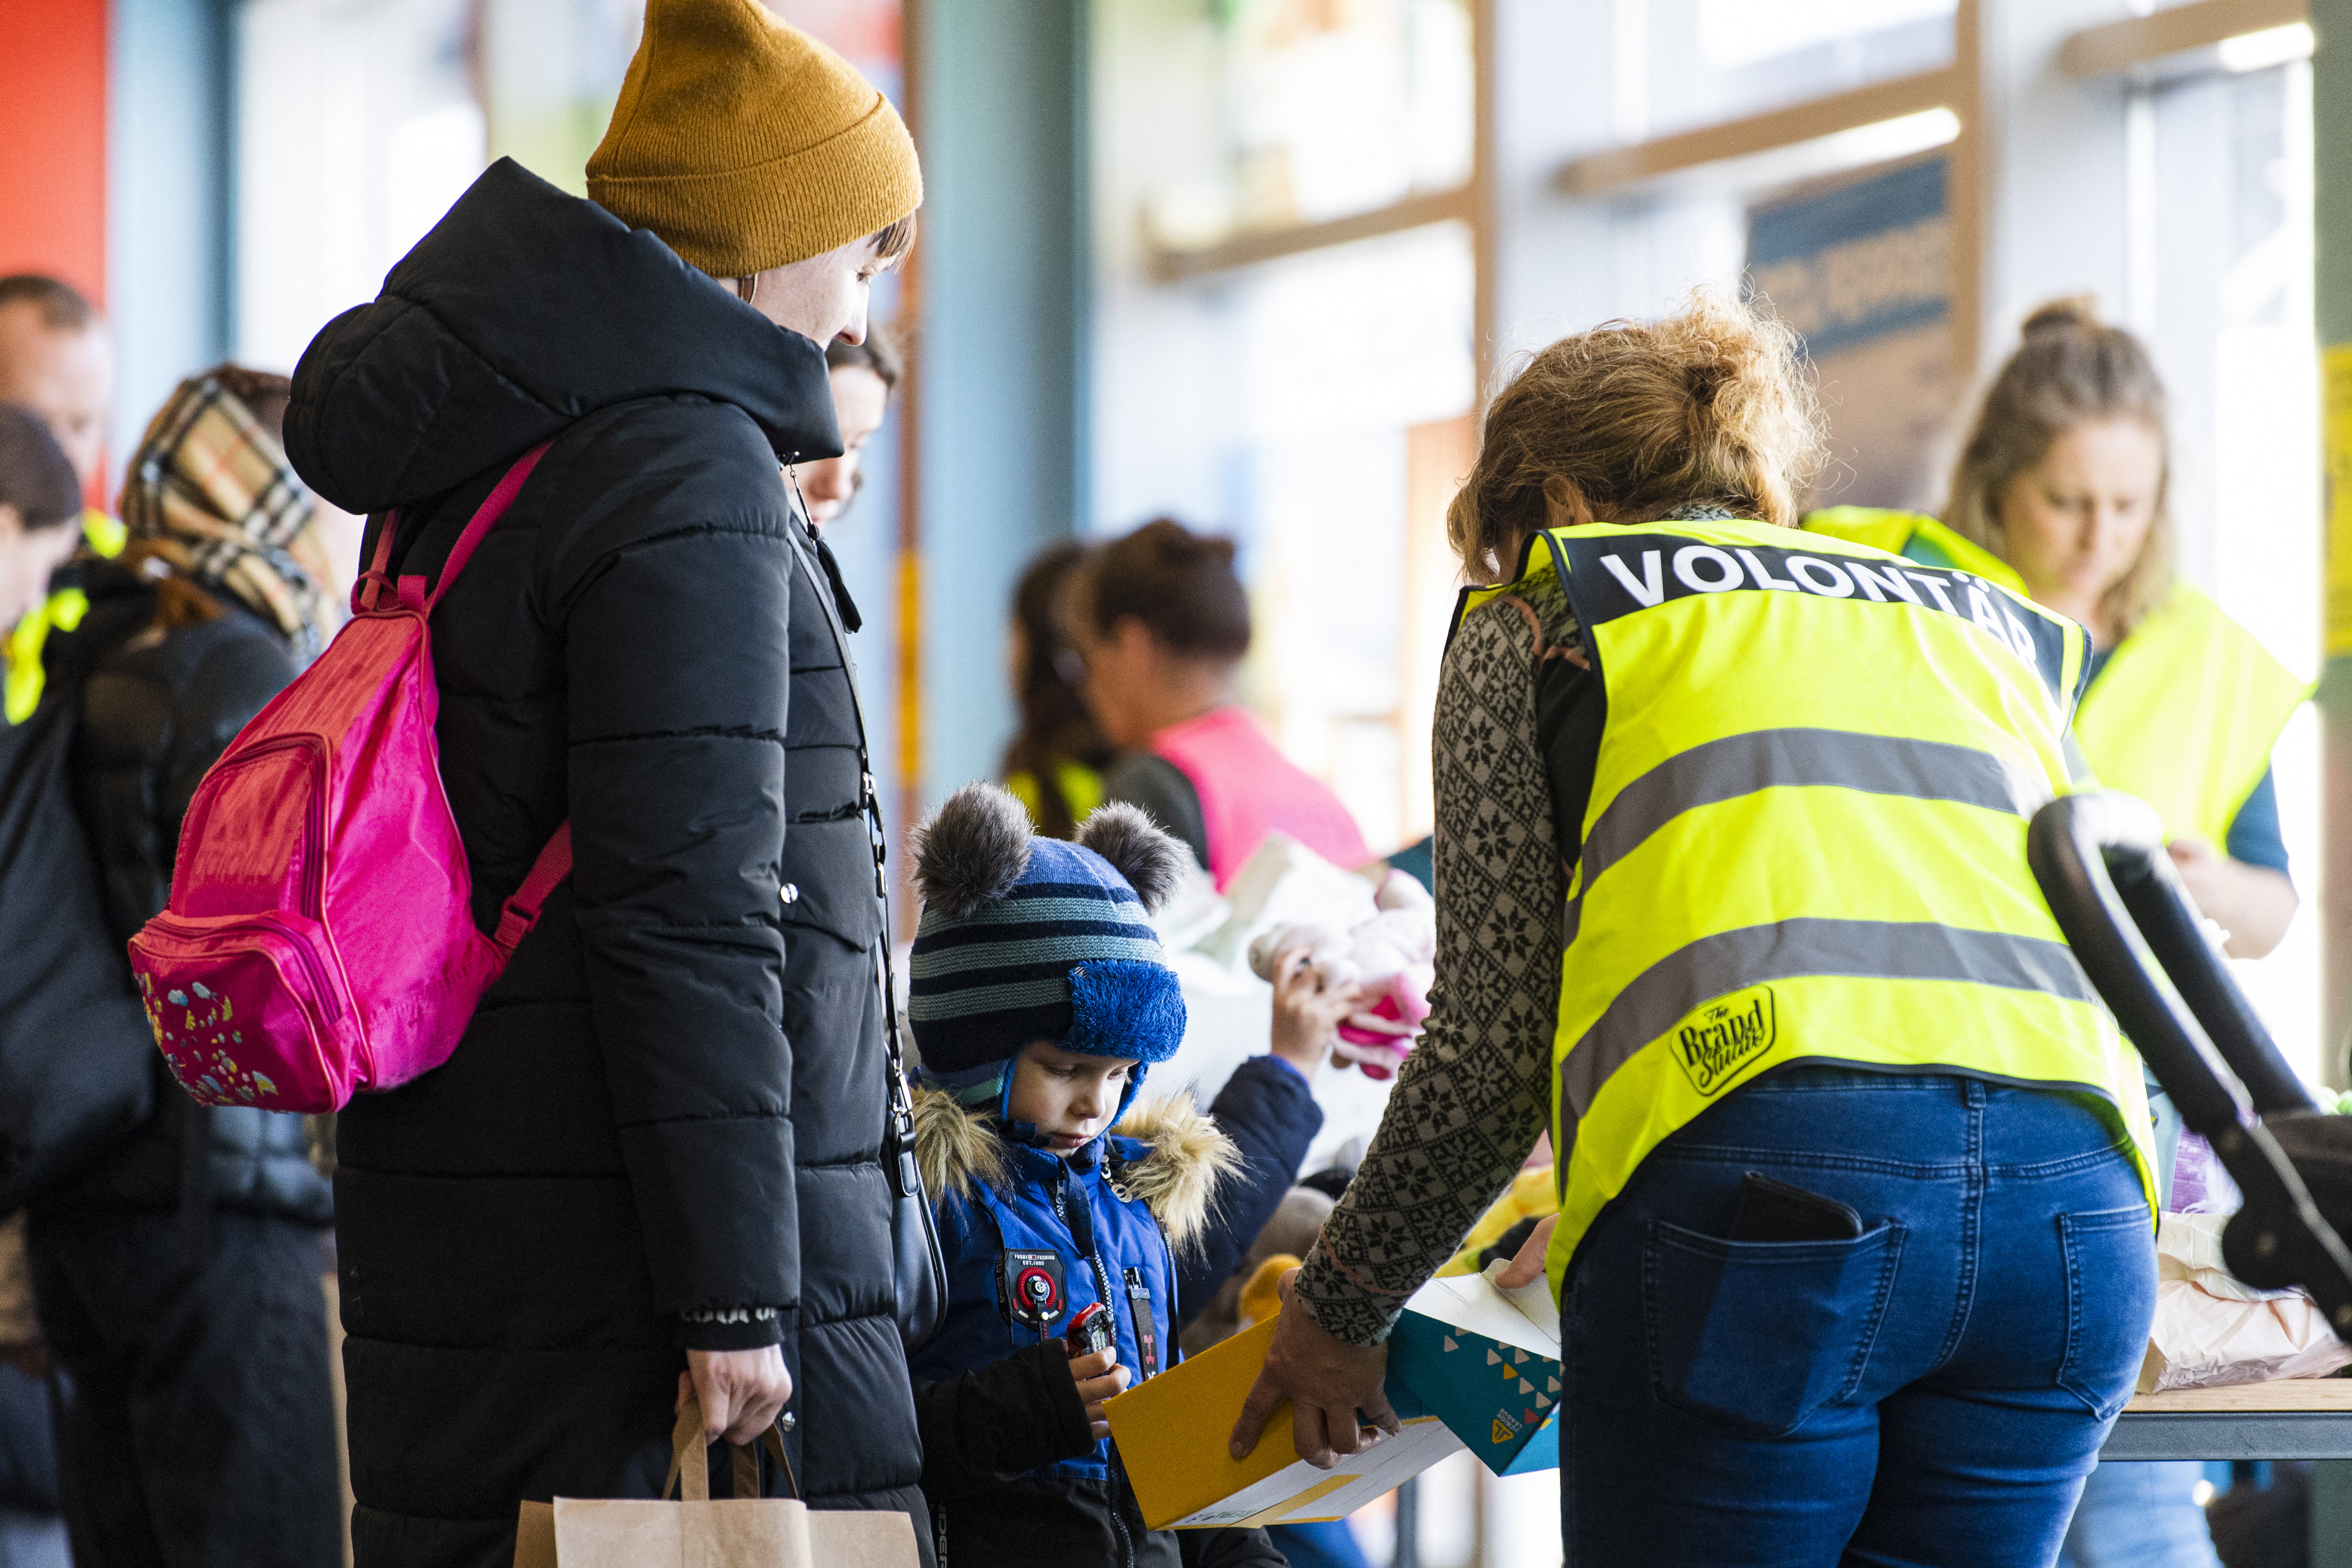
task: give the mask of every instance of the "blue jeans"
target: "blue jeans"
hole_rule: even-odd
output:
[[[1563,1302],[1562,1510],[1568,1563],[1574,1568],[1867,1564],[1893,1568],[2049,1568],[2112,1420],[2128,1397],[2143,1357],[2156,1291],[2153,1226],[2131,1158],[2097,1114],[2076,1096],[1957,1078],[1799,1067],[1746,1087],[1661,1144],[1586,1236]],[[1864,1219],[1864,1237],[1841,1242],[1737,1243],[1726,1240],[1742,1173],[1753,1169],[1853,1205]]]
[[[2100,1464],[2088,1479],[2064,1540],[2060,1568],[2221,1568],[2203,1510],[2194,1500],[2195,1488],[2204,1477],[2204,1464],[2192,1461]]]

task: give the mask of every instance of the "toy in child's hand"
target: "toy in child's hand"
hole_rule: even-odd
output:
[[[1110,1312],[1102,1303],[1095,1302],[1081,1310],[1072,1321],[1064,1336],[1069,1358],[1074,1361],[1087,1355],[1111,1349],[1115,1342],[1115,1327]]]
[[[1271,982],[1281,953],[1303,947],[1326,984],[1360,987],[1360,1006],[1341,1025],[1332,1056],[1375,1079],[1389,1079],[1409,1052],[1429,1011],[1427,993],[1433,977],[1434,930],[1433,904],[1427,891],[1411,875],[1391,868],[1375,892],[1375,914],[1346,930],[1320,922],[1286,923],[1262,933],[1251,944],[1248,956],[1253,973]]]

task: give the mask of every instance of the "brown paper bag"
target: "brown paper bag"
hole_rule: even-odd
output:
[[[800,1500],[759,1499],[757,1458],[748,1445],[734,1449],[732,1500],[710,1500],[699,1408],[689,1400],[675,1428],[673,1460],[662,1494],[677,1483],[680,1501],[557,1499],[551,1503],[520,1503],[514,1568],[917,1568],[919,1560],[910,1520],[901,1512],[810,1512]],[[772,1428],[763,1437],[789,1479],[793,1475],[777,1434]]]

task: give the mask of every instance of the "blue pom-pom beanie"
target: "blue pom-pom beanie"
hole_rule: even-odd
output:
[[[1179,984],[1147,915],[1171,887],[1190,853],[1130,808],[1107,807],[1089,817],[1076,844],[1034,836],[1017,800],[991,785],[961,790],[918,837],[915,881],[925,905],[913,946],[908,1013],[924,1079],[964,1103],[1001,1110],[1012,1061],[1027,1044],[1039,1040],[1076,1052],[1157,1063],[1172,1057],[1184,1035],[1185,1009]],[[1145,1075],[1132,1074],[1126,1099]]]

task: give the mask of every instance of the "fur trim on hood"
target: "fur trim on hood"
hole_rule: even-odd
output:
[[[1114,1163],[1109,1176],[1120,1190],[1145,1202],[1179,1255],[1196,1249],[1213,1214],[1217,1183],[1243,1164],[1239,1152],[1210,1117],[1197,1110],[1189,1092],[1138,1103],[1113,1131],[1149,1145],[1140,1161]],[[914,1094],[916,1152],[926,1190],[935,1200],[950,1192],[970,1197],[975,1181],[1002,1186],[1006,1179],[1003,1142],[986,1111],[967,1110],[947,1094],[919,1086]]]

